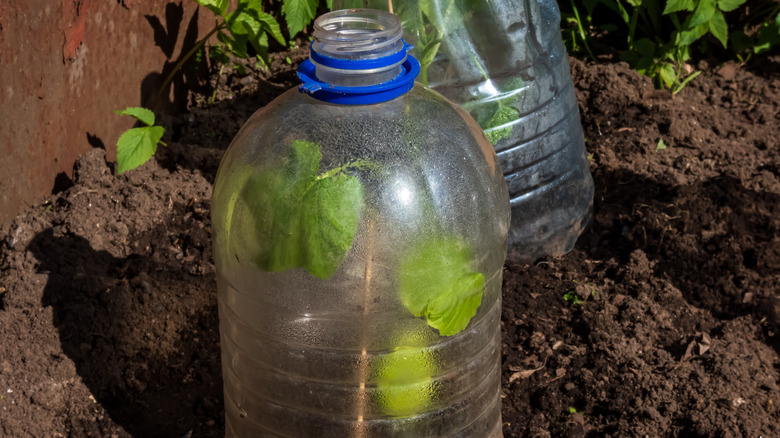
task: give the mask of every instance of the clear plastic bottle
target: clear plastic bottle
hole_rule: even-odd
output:
[[[440,95],[413,82],[420,66],[407,52],[398,18],[385,11],[336,11],[316,19],[311,61],[300,65],[301,88],[288,91],[252,116],[244,125],[227,150],[217,175],[212,201],[215,258],[218,279],[227,436],[341,437],[501,437],[500,360],[501,281],[509,222],[508,192],[492,147],[472,117]]]
[[[483,128],[494,145],[509,188],[512,208],[512,224],[509,233],[510,259],[526,263],[547,255],[558,256],[569,252],[592,217],[593,181],[589,171],[577,104],[565,49],[560,34],[560,15],[556,0],[430,0],[422,2],[410,0],[334,0],[334,9],[364,5],[385,9],[391,4],[402,19],[407,38],[416,45],[416,52],[423,65],[422,81],[465,108]]]

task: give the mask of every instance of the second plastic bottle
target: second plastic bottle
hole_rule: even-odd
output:
[[[301,88],[289,91],[249,118],[228,149],[218,172],[212,202],[215,260],[218,274],[220,327],[228,436],[348,437],[420,436],[501,437],[500,360],[501,277],[509,219],[508,191],[492,146],[470,116],[433,91],[414,84],[420,65],[408,55],[398,18],[387,12],[364,10],[327,13],[316,21],[311,57],[299,70]]]

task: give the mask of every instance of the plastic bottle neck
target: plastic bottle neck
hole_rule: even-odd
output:
[[[402,40],[402,29],[400,21],[395,15],[385,11],[366,9],[337,10],[323,15],[315,21],[310,60],[314,64],[317,78],[323,82],[338,86],[361,87],[379,84],[392,80],[403,72],[402,66],[406,60],[408,47]]]

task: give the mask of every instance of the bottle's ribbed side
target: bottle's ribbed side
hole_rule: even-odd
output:
[[[437,89],[445,95],[462,104],[473,113],[480,108],[498,101],[508,103],[519,111],[519,117],[505,124],[485,129],[486,133],[504,133],[494,146],[508,186],[512,210],[512,220],[508,238],[510,250],[508,258],[519,262],[528,262],[547,255],[557,256],[569,252],[591,218],[594,187],[588,164],[577,103],[565,50],[561,38],[549,40],[550,45],[544,53],[540,53],[527,68],[474,84],[451,86],[440,85]],[[484,90],[492,87],[503,92],[474,100]],[[512,88],[518,78],[526,78],[520,88]]]
[[[362,354],[358,349],[339,349],[332,346],[304,342],[297,336],[279,337],[274,327],[262,327],[271,319],[260,313],[255,321],[247,321],[247,310],[269,306],[269,313],[285,312],[257,299],[259,295],[237,290],[221,277],[219,282],[219,310],[226,412],[227,436],[311,437],[476,436],[495,436],[496,427],[500,432],[500,293],[485,294],[498,298],[482,304],[486,307],[465,331],[426,348],[426,353],[436,361],[429,383],[411,385],[416,390],[429,391],[431,404],[418,412],[397,416],[387,414],[381,402],[384,394],[370,378],[361,386],[356,370],[377,370],[391,352],[385,351]],[[345,326],[344,315],[329,320],[326,315],[317,322],[321,328]],[[500,291],[501,276],[499,271],[488,278],[487,290]],[[279,319],[294,320],[302,315],[280,314]],[[356,417],[356,406],[361,406],[361,419]]]

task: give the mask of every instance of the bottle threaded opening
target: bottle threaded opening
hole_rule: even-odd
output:
[[[320,54],[334,58],[354,60],[381,58],[403,50],[404,45],[401,39],[403,32],[399,18],[386,11],[367,9],[349,9],[330,12],[321,16],[315,20],[313,36],[312,50]]]

